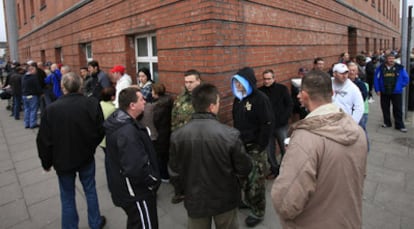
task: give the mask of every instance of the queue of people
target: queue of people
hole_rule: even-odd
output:
[[[267,68],[258,78],[252,67],[241,68],[231,78],[230,88],[234,98],[232,106],[233,128],[219,122],[221,96],[217,86],[202,81],[200,72],[191,68],[183,74],[184,91],[174,100],[163,84],[152,82],[151,73],[147,68],[139,69],[136,76],[138,84],[134,85],[124,66],[116,64],[108,74],[101,70],[97,61],[91,61],[76,74],[70,67],[51,64],[45,69],[38,68],[39,63],[31,62],[24,66],[17,66],[9,82],[15,91],[13,115],[18,121],[20,106],[24,107],[24,124],[26,128],[38,128],[37,145],[42,166],[45,171],[55,170],[58,176],[62,208],[62,228],[76,228],[80,219],[76,209],[74,180],[78,174],[85,193],[88,209],[88,223],[91,228],[104,228],[107,219],[100,212],[95,180],[95,149],[99,144],[104,152],[108,188],[114,204],[124,210],[127,217],[127,228],[158,228],[157,191],[162,182],[169,183],[174,187],[173,204],[183,202],[188,214],[188,228],[210,228],[213,221],[216,228],[238,228],[239,209],[248,209],[249,213],[244,222],[249,227],[255,227],[264,220],[266,208],[266,179],[273,182],[271,194],[272,202],[284,228],[360,228],[362,224],[362,194],[369,144],[366,126],[371,88],[380,96],[385,128],[392,126],[388,109],[392,103],[396,130],[407,132],[401,117],[401,90],[408,82],[406,70],[395,62],[392,54],[386,54],[383,64],[379,61],[372,76],[372,66],[364,65],[365,56],[361,55],[354,59],[345,52],[327,74],[322,57],[315,58],[312,71],[302,66],[297,72],[301,80],[292,84],[291,91],[277,80],[277,72]],[[37,122],[37,112],[42,102],[41,123]],[[335,179],[342,173],[347,174],[343,179]],[[371,62],[381,59],[376,56],[371,56]],[[258,79],[264,84],[257,86]]]

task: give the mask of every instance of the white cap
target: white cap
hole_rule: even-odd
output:
[[[333,68],[333,72],[344,73],[349,71],[348,66],[342,63],[337,63],[339,64],[335,64]]]

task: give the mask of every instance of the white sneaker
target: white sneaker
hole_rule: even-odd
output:
[[[368,102],[371,103],[375,102],[375,101],[372,97],[370,98],[369,98]]]

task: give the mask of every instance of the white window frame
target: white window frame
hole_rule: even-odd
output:
[[[152,41],[152,37],[155,37],[156,40],[156,36],[155,32],[150,34],[140,35],[135,36],[134,41],[135,48],[136,66],[137,72],[139,68],[138,64],[142,62],[149,63],[149,69],[153,77],[151,78],[155,81],[159,80],[158,79],[154,74],[153,63],[157,63],[158,65],[158,56],[154,56],[153,53],[152,47],[153,47]],[[138,42],[137,40],[141,38],[146,38],[147,40],[147,46],[148,56],[138,56],[139,51],[138,48]]]
[[[92,44],[90,43],[85,43],[84,46],[85,58],[87,62],[87,63],[93,60],[93,55]],[[90,50],[91,56],[88,56],[88,49]]]

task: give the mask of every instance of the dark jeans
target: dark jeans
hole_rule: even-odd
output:
[[[75,182],[76,174],[74,171],[73,173],[61,175],[58,175],[59,184],[61,201],[62,213],[62,229],[77,229],[78,227],[79,219],[76,207],[75,192]],[[87,165],[83,167],[78,171],[80,180],[81,181],[86,198],[87,203],[88,219],[89,227],[93,229],[99,229],[101,222],[101,217],[99,209],[98,199],[96,190],[95,175],[95,161],[93,161]]]
[[[126,212],[127,216],[127,229],[138,229],[147,228],[158,229],[158,220],[156,202],[156,198],[155,194],[150,198],[131,203],[127,206],[121,208]]]
[[[12,112],[14,116],[15,120],[20,119],[20,115],[22,99],[22,96],[13,96],[13,112]]]
[[[383,94],[381,92],[380,100],[381,98],[381,107],[383,115],[384,123],[384,124],[388,126],[392,126],[391,121],[390,110],[390,106],[392,102],[392,107],[395,125],[395,128],[398,129],[405,128],[402,115],[402,94],[393,94],[389,95]]]
[[[267,150],[268,156],[268,160],[271,167],[271,172],[275,175],[279,173],[279,164],[276,158],[276,154],[275,139],[280,150],[281,156],[282,159],[285,153],[284,139],[288,137],[287,136],[288,125],[284,126],[280,127],[273,130],[273,134],[270,137],[269,145],[268,146]]]

